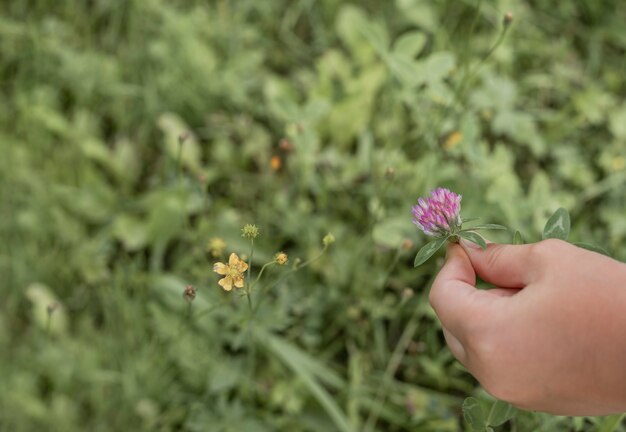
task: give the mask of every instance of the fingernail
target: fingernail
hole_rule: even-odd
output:
[[[466,249],[471,249],[476,250],[480,249],[480,245],[477,244],[469,241],[465,239],[461,239],[460,242],[461,245]]]

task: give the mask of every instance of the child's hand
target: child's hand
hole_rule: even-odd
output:
[[[485,251],[470,243],[449,245],[446,261],[432,287],[430,301],[442,323],[446,340],[452,352],[493,396],[528,410],[537,410],[564,415],[600,415],[626,411],[626,265],[605,256],[582,249],[558,240],[547,240],[535,244],[523,245],[489,244]],[[476,275],[499,288],[488,290],[475,289]]]

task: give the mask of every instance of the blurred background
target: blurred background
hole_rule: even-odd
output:
[[[436,186],[446,186],[463,195],[463,215],[520,230],[527,242],[537,241],[547,217],[560,206],[572,214],[572,239],[601,245],[622,261],[626,259],[626,28],[626,3],[617,0],[525,1],[488,0],[392,1],[290,0],[186,1],[150,0],[16,0],[2,3],[0,36],[0,431],[156,430],[161,431],[468,431],[461,414],[462,399],[473,394],[486,404],[493,402],[446,349],[438,321],[427,301],[428,288],[440,264],[441,256],[414,270],[414,253],[428,240],[411,224],[410,207]],[[247,222],[259,226],[252,263],[252,277],[280,250],[290,255],[288,266],[268,268],[252,296],[257,308],[252,316],[240,291],[224,293],[211,266],[234,252],[249,261],[251,243],[240,235]],[[594,431],[604,420],[520,414],[495,430]],[[292,263],[317,258],[328,231],[337,239],[319,259],[295,272]],[[190,283],[198,293],[190,307],[181,294]],[[513,231],[486,235],[494,241],[510,242]]]

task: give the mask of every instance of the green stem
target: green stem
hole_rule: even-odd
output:
[[[251,293],[253,287],[258,283],[266,267],[271,266],[269,265],[275,264],[275,261],[271,261],[263,265],[257,277],[253,283],[252,282],[249,289]],[[255,315],[259,308],[259,306],[264,295],[267,290],[266,288],[259,293],[257,304],[255,308],[253,308],[253,315]],[[249,306],[252,308],[252,305]]]
[[[193,309],[192,311],[192,306],[193,302],[191,301],[189,301],[188,304],[187,316],[189,321],[191,321],[192,315]]]
[[[251,299],[250,292],[248,291],[245,292],[247,300],[249,306],[249,310],[252,311],[253,309]]]
[[[207,315],[208,315],[218,309],[230,303],[230,299],[229,301],[224,301],[209,307],[199,313],[196,314],[196,320],[197,320]]]
[[[402,248],[402,246],[400,246],[396,248],[396,252],[393,259],[391,263],[386,271],[385,275],[381,289],[384,289],[388,282],[390,276],[393,270],[396,266],[399,260],[401,254]]]
[[[468,86],[480,70],[482,66],[491,56],[503,41],[510,25],[503,25],[503,26],[496,41],[492,46],[484,57],[480,61],[473,70],[467,72],[459,85],[455,89],[452,97],[452,101],[445,107],[443,115],[438,122],[436,127],[433,129],[436,133],[435,140],[441,135],[441,128],[443,121],[448,115],[453,106],[458,102],[462,100],[462,97],[465,93]]]
[[[250,283],[251,275],[252,262],[254,250],[254,240],[252,237],[251,242],[251,248],[250,255],[248,261],[249,262],[247,276],[248,281],[246,282]]]
[[[378,389],[373,406],[368,417],[365,427],[362,431],[369,432],[373,431],[387,396],[387,388],[402,361],[407,348],[417,329],[419,321],[418,309],[416,308],[410,320],[406,326],[400,338],[388,363],[383,376],[382,382]]]
[[[252,262],[254,250],[254,240],[255,239],[251,238],[251,247],[250,254],[248,262],[248,268],[246,280],[245,285],[245,292],[250,310],[252,311],[251,292],[252,285],[251,282],[251,276]]]
[[[297,268],[293,268],[281,276],[274,282],[265,286],[260,296],[256,306],[255,312],[258,310],[264,298],[264,294],[272,288],[277,285],[288,277],[292,274],[309,265],[315,261],[321,258],[327,250],[329,246],[324,246],[321,252],[316,256],[300,264]]]
[[[251,283],[250,287],[250,291],[252,291],[252,288],[257,284],[261,277],[263,273],[266,268],[267,267],[276,263],[274,260],[263,265],[257,277],[254,282]]]
[[[466,75],[466,78],[462,82],[460,86],[458,94],[455,92],[456,99],[453,99],[453,102],[460,100],[464,94],[466,88],[478,73],[483,65],[491,56],[500,45],[503,41],[510,26],[511,25],[504,25],[500,33],[498,38],[494,44],[470,74]]]
[[[177,156],[177,172],[176,176],[178,182],[180,179],[182,160],[182,154],[183,140],[179,139],[178,153]]]
[[[299,270],[309,265],[315,261],[322,257],[327,250],[329,246],[324,246],[321,252],[316,256],[302,263],[296,268],[291,271],[292,272],[298,271]]]

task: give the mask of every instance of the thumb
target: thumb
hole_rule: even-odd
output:
[[[532,245],[513,245],[489,243],[486,250],[479,247],[480,246],[462,239],[460,243],[467,254],[474,269],[479,277],[487,282],[500,287],[509,288],[522,288],[531,283],[531,275],[535,273],[531,262],[532,254]]]

